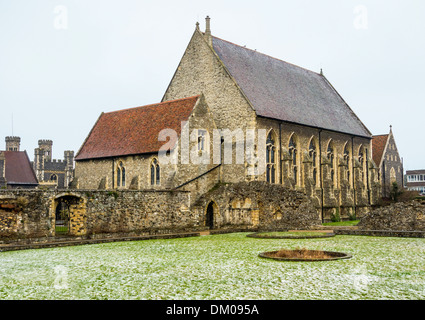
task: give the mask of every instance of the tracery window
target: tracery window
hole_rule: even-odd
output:
[[[117,169],[117,186],[120,187],[125,187],[126,183],[125,166],[124,168],[123,162],[119,162]]]
[[[291,157],[291,168],[293,176],[295,183],[295,185],[298,185],[298,165],[297,167],[298,159],[298,155],[297,146],[293,136],[292,136],[289,143],[289,153]]]
[[[327,152],[327,158],[330,162],[330,176],[333,186],[335,186],[335,157],[333,144],[332,140],[331,140],[328,145]]]
[[[361,146],[359,150],[359,154],[358,159],[361,166],[361,180],[364,184],[365,178],[365,173],[364,175],[365,169],[365,151],[363,146]]]
[[[160,183],[160,166],[158,160],[155,158],[154,158],[151,164],[150,172],[151,176],[151,185],[159,185]]]
[[[275,139],[274,139],[272,131],[268,134],[266,142],[266,176],[267,182],[271,183],[275,183],[276,179],[276,152]]]
[[[346,143],[344,149],[343,158],[345,163],[347,167],[346,168],[346,177],[348,182],[350,182],[350,156],[348,148],[348,143]]]
[[[317,180],[318,182],[317,175],[318,174],[317,167],[317,151],[316,142],[314,138],[313,137],[310,141],[309,148],[309,154],[310,158],[312,161],[312,175],[314,183],[317,187]]]

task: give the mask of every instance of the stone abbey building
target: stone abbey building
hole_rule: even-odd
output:
[[[379,200],[381,189],[377,167],[372,158],[371,133],[321,72],[317,73],[213,36],[211,32],[210,20],[207,16],[205,32],[201,32],[198,23],[182,58],[161,101],[151,105],[101,114],[76,155],[75,178],[71,186],[77,189],[181,190],[190,192],[190,206],[198,205],[205,195],[219,186],[255,181],[279,185],[306,193],[313,202],[321,221],[330,221],[333,215],[346,219],[366,213]],[[213,212],[216,216],[221,209],[215,202],[205,202],[205,212]],[[250,202],[237,200],[230,203],[235,209],[251,207]],[[247,139],[251,131],[256,134],[249,152]],[[242,146],[244,153],[237,155],[238,146]],[[165,162],[158,153],[165,150]],[[226,155],[228,145],[232,151]]]

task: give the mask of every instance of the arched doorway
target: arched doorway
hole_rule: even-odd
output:
[[[67,202],[63,201],[61,200],[63,199],[58,199],[56,206],[55,213],[55,234],[57,235],[61,235],[68,234],[69,230],[69,206]]]
[[[206,211],[206,212],[205,226],[210,228],[208,229],[213,229],[214,227],[214,217],[218,210],[218,208],[214,201],[211,201],[208,205]]]
[[[59,196],[54,199],[55,235],[81,235],[85,233],[85,227],[86,207],[84,199],[76,195],[64,194],[66,195]]]

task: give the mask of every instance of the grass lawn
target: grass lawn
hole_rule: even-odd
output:
[[[187,238],[122,242],[9,252],[0,252],[0,299],[214,299],[425,299],[425,239],[354,236],[341,236],[319,239],[258,239],[246,237],[247,233],[235,233]],[[347,260],[315,262],[284,262],[259,258],[259,252],[277,250],[282,248],[291,249],[302,248],[346,252],[354,257]]]
[[[264,232],[258,233],[259,236],[270,237],[295,237],[293,238],[307,237],[324,236],[328,234],[325,232],[318,232],[300,231],[288,232],[290,231],[286,232]]]
[[[323,223],[324,226],[354,226],[358,224],[360,220],[352,220],[348,221],[332,222],[327,223]]]

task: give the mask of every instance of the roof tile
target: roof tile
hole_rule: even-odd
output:
[[[181,122],[188,119],[195,105],[200,96],[191,97],[144,106],[107,113],[102,113],[77,154],[75,160],[83,160],[97,158],[102,158],[158,152],[160,148],[165,142],[157,140],[160,131],[167,128],[175,130],[179,136],[181,129]]]
[[[381,162],[385,149],[389,135],[390,134],[386,134],[384,135],[377,135],[372,137],[372,154],[373,160],[377,166],[379,166]]]

